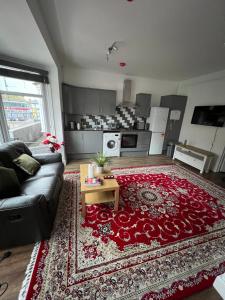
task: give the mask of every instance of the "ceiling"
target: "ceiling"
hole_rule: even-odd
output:
[[[124,0],[40,0],[42,10],[52,36],[59,52],[65,63],[85,68],[124,73],[131,75],[142,76],[172,80],[182,80],[224,69],[225,69],[225,0],[135,0],[131,2]],[[108,64],[106,61],[105,55],[107,49],[114,41],[121,41],[118,53],[111,56]],[[121,69],[117,64],[122,61],[127,62],[127,68]]]
[[[225,69],[225,0],[134,0],[130,2],[122,0],[39,0],[40,7],[47,26],[63,65],[67,65],[111,72],[124,73],[129,75],[150,77],[154,78],[178,81]],[[52,60],[51,56],[32,15],[27,4],[27,0],[1,0],[0,21],[0,27],[5,29],[0,31],[0,54],[5,54],[41,65],[48,65]],[[111,56],[108,64],[106,60],[106,49],[115,41],[119,41],[119,51]],[[118,65],[122,61],[128,65],[124,69]]]
[[[44,40],[36,24],[29,8],[27,4],[26,0],[1,0],[0,17],[0,57],[10,57],[15,58],[21,61],[25,61],[34,65],[45,68],[53,63],[53,60],[51,56]]]

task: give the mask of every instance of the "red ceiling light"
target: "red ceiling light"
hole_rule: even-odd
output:
[[[125,62],[121,62],[119,63],[120,67],[125,67],[126,65],[126,63]]]

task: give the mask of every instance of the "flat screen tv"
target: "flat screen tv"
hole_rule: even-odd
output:
[[[194,112],[193,114],[191,123],[194,124],[210,126],[221,127],[225,127],[225,106],[219,105],[216,106],[197,106],[194,108]]]

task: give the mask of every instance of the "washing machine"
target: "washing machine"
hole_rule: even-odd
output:
[[[120,132],[106,132],[104,133],[103,134],[103,154],[108,157],[113,157],[120,156],[120,150],[121,136]]]

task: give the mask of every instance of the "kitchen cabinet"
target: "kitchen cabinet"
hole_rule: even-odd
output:
[[[110,90],[106,90],[89,88],[77,87],[73,86],[63,83],[62,87],[63,93],[63,100],[64,112],[69,114],[86,115],[84,114],[99,115],[114,115],[116,108],[116,91]]]
[[[70,87],[68,85],[64,85],[63,83],[62,88],[63,104],[63,111],[66,113],[72,113],[72,103],[70,99]]]
[[[103,133],[102,131],[65,131],[65,143],[66,153],[69,154],[84,154],[100,152],[102,151],[102,147]]]
[[[84,151],[83,153],[93,153],[102,152],[103,138],[103,132],[101,131],[83,131],[83,135]]]
[[[85,113],[85,104],[86,94],[86,90],[83,88],[76,87],[65,84],[62,85],[63,105],[63,111],[66,113],[70,114],[74,114],[74,111],[76,111],[76,114],[81,114],[81,115]],[[75,102],[74,99],[77,99]]]
[[[66,131],[64,135],[65,137],[65,145],[66,153],[69,154],[79,153],[83,153],[84,149],[83,135],[82,131]]]
[[[82,88],[85,90],[86,94],[84,99],[85,106],[83,114],[98,115],[100,114],[100,104],[99,91],[98,89]],[[75,101],[73,102],[76,103],[78,99],[79,102],[79,98],[74,98]],[[75,110],[76,112],[76,109]]]
[[[149,117],[150,113],[151,101],[151,94],[140,93],[136,95],[136,108],[135,112],[136,116],[141,117],[145,117],[145,118]]]
[[[150,141],[151,136],[151,132],[145,131],[147,132],[142,132],[138,133],[137,148],[138,151],[149,151]]]
[[[115,114],[116,106],[116,91],[110,90],[99,90],[99,102],[100,100],[99,107],[99,114],[102,115],[113,115]]]
[[[76,87],[70,87],[70,97],[69,101],[71,102],[72,111],[70,112],[73,114],[75,113],[81,115],[85,113],[86,95],[87,94],[85,89],[84,88]],[[75,100],[76,99],[78,100]]]

